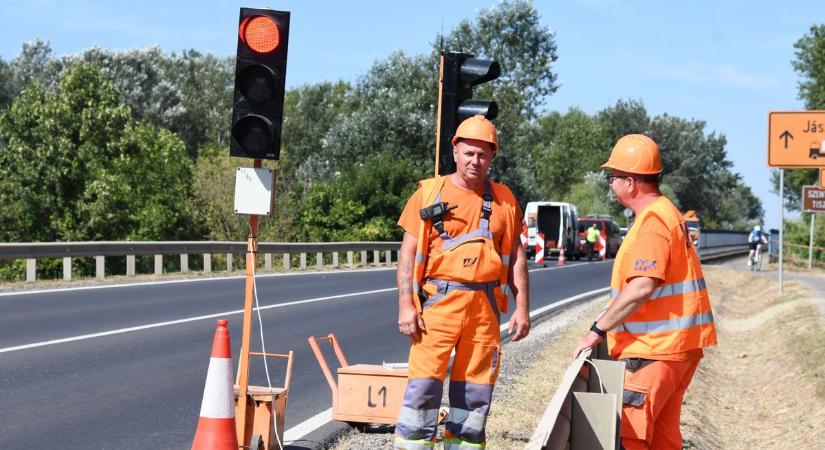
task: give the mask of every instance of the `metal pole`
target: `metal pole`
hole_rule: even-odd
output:
[[[812,270],[813,248],[813,240],[815,224],[815,213],[811,213],[810,233],[809,242],[809,251],[808,266],[808,270]]]
[[[779,275],[779,293],[783,294],[783,260],[784,254],[783,250],[784,246],[784,232],[783,234],[784,226],[784,169],[780,168],[780,188],[779,192],[780,202],[780,213],[779,236]]]

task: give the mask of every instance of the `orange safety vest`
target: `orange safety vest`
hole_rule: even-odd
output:
[[[425,282],[428,259],[433,259],[434,264],[438,263],[440,272],[448,271],[447,277],[462,282],[481,282],[498,281],[493,290],[499,312],[508,312],[509,278],[510,257],[516,230],[515,218],[517,209],[517,203],[511,191],[506,186],[487,180],[494,196],[501,204],[494,204],[491,214],[507,214],[506,224],[500,245],[500,254],[496,253],[492,243],[492,237],[469,240],[473,245],[444,246],[444,240],[440,235],[430,246],[430,231],[433,226],[432,220],[422,220],[419,229],[414,268],[413,291],[416,295],[421,292]],[[443,175],[418,182],[422,192],[422,206],[436,204],[446,179]],[[463,273],[463,258],[478,258],[471,272]],[[416,308],[421,312],[422,308],[421,302],[415,301]]]
[[[677,354],[717,344],[716,332],[710,302],[698,257],[690,239],[683,217],[676,207],[665,197],[661,197],[641,212],[634,227],[630,229],[616,257],[611,282],[611,304],[627,284],[627,268],[633,267],[633,262],[628,260],[627,251],[636,245],[636,232],[646,220],[660,220],[670,232],[671,243],[669,263],[665,272],[665,279],[653,292],[647,301],[643,304],[621,324],[608,332],[607,338],[609,352],[614,358],[645,357],[655,360],[657,355]]]

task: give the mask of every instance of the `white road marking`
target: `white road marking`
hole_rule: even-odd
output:
[[[179,324],[201,320],[227,316],[244,313],[242,308],[237,310],[228,311],[206,315],[137,326],[102,332],[72,337],[10,347],[0,349],[0,353],[3,353],[70,342],[77,341],[125,333]],[[314,298],[284,303],[265,306],[255,309],[265,310],[285,307],[309,303],[321,302],[343,298],[395,291],[398,288],[387,288],[381,289]]]
[[[93,286],[84,286],[65,288],[27,290],[8,292],[0,292],[0,297],[15,296],[35,294],[43,294],[74,291],[104,289],[171,284],[216,281],[236,279],[243,279],[247,275],[234,276],[199,278],[191,278],[171,280],[157,281],[137,282],[118,284],[112,284]],[[255,273],[256,278],[284,277],[293,276],[316,275],[341,274],[376,271],[396,270],[395,266],[384,268],[365,268],[357,270],[347,271],[340,270],[301,272],[277,273]]]

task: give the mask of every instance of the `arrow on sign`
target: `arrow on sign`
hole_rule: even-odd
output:
[[[788,147],[788,138],[793,139],[793,136],[789,131],[785,130],[779,137],[780,139],[784,139],[784,148],[787,149]]]

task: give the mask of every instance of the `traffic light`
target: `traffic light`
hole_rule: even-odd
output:
[[[230,146],[230,155],[258,159],[279,159],[287,58],[290,12],[264,9],[240,8],[231,137]]]
[[[453,52],[441,52],[441,83],[439,87],[439,140],[437,144],[438,174],[445,175],[455,172],[456,168],[452,153],[452,145],[451,141],[459,124],[464,120],[474,115],[480,114],[491,120],[498,115],[498,106],[495,101],[472,100],[472,87],[498,78],[500,74],[500,66],[498,62],[473,58],[472,54]]]

